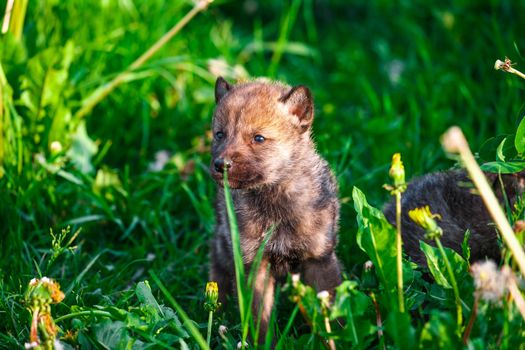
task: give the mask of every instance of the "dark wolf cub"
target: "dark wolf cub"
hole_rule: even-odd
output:
[[[442,244],[462,254],[462,244],[466,230],[470,230],[470,237],[468,242],[471,252],[470,258],[471,262],[488,258],[498,262],[501,254],[496,228],[481,198],[474,190],[474,186],[464,170],[451,170],[443,172],[428,174],[410,182],[402,198],[402,233],[404,250],[412,260],[420,265],[426,265],[426,259],[419,246],[421,239],[434,246],[434,242],[424,239],[425,232],[409,218],[408,211],[428,204],[432,212],[440,215],[442,219],[438,221],[438,225],[443,229]],[[525,173],[501,175],[501,181],[497,174],[485,173],[499,201],[504,205],[505,200],[509,200],[511,206],[515,203],[516,197],[523,193]],[[384,211],[386,217],[391,224],[395,225],[395,202],[390,202],[385,206]]]
[[[227,172],[240,233],[240,240],[244,264],[248,272],[267,232],[274,228],[264,250],[261,266],[256,274],[253,306],[254,314],[261,317],[260,339],[264,339],[273,303],[275,283],[291,272],[301,273],[302,280],[320,290],[333,290],[341,281],[340,267],[335,254],[337,239],[339,208],[336,182],[327,163],[317,154],[311,135],[311,128],[314,115],[314,106],[310,90],[303,86],[291,87],[281,83],[258,80],[232,85],[218,77],[215,88],[216,107],[212,125],[214,138],[212,145],[211,173],[218,186],[216,205],[216,221],[215,236],[211,244],[211,261],[210,278],[218,282],[221,299],[234,291],[235,279],[232,247],[223,191],[223,172]]]

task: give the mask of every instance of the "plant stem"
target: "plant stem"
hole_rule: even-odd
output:
[[[4,17],[2,25],[1,33],[4,34],[8,31],[12,13],[14,2],[14,0],[8,0],[6,4],[6,8],[5,10]]]
[[[28,3],[28,0],[17,0],[14,5],[12,15],[10,26],[10,30],[17,41],[21,40]]]
[[[512,271],[507,265],[502,268],[503,271],[508,270],[505,272],[509,275],[508,282],[508,287],[510,295],[514,301],[515,304],[523,319],[525,320],[525,301],[522,295],[516,282],[515,277]]]
[[[207,337],[207,342],[208,346],[210,345],[211,335],[212,326],[213,316],[213,311],[210,311],[209,314],[208,324]]]
[[[188,23],[200,12],[205,9],[214,0],[199,0],[190,11],[154,44],[144,53],[138,58],[125,70],[117,75],[114,79],[98,88],[87,97],[83,105],[74,115],[74,119],[80,119],[87,115],[96,105],[106,97],[118,86],[129,77],[132,72],[141,66],[150,58],[171,39]]]
[[[325,317],[324,320],[325,324],[325,328],[328,334],[332,332],[330,323],[328,317]],[[333,339],[328,339],[328,345],[330,350],[336,350],[336,348],[335,343]]]
[[[396,229],[397,233],[396,238],[397,262],[397,277],[398,293],[398,297],[399,309],[401,313],[405,312],[404,300],[403,283],[402,257],[402,247],[401,224],[401,192],[398,190],[395,195],[396,199]]]
[[[467,325],[463,336],[463,342],[466,346],[467,343],[477,315],[478,305],[478,299],[475,295],[474,303],[473,305],[471,314]]]
[[[312,322],[309,317],[307,312],[301,300],[297,300],[296,303],[301,314],[302,314],[303,318],[313,331],[313,328],[314,330]],[[327,343],[322,340],[324,340],[319,334],[315,332],[314,334],[321,340],[321,344],[328,350],[330,350]]]
[[[509,68],[509,73],[513,73],[513,74],[517,75],[523,79],[525,79],[525,74],[513,68],[511,68],[510,70]]]
[[[385,350],[386,350],[386,347],[384,343],[383,335],[383,331],[382,320],[380,311],[378,303],[374,292],[371,292],[370,295],[371,298],[373,303],[376,315],[376,321],[378,338],[380,343],[379,347]]]
[[[452,127],[443,135],[442,144],[446,151],[454,153],[459,153],[462,160],[473,182],[481,196],[489,212],[498,228],[503,240],[510,250],[519,267],[521,273],[525,278],[525,254],[510,225],[495,195],[471,152],[467,142],[460,128],[458,127]]]
[[[510,315],[510,309],[511,305],[510,300],[506,300],[506,301],[503,308],[503,323],[500,349],[503,350],[508,350],[509,348],[509,320],[511,316]]]
[[[6,8],[1,31],[3,35],[8,31],[10,31],[15,39],[20,42],[22,35],[24,22],[28,4],[28,0],[11,0],[7,1]]]
[[[457,285],[456,279],[450,263],[446,255],[443,247],[439,238],[436,238],[435,241],[441,254],[442,255],[449,275],[450,281],[452,285],[454,293],[456,307],[457,309],[457,316],[458,332],[462,331],[461,330],[462,320],[462,311],[461,300],[459,295],[459,291]]]
[[[87,310],[85,311],[81,311],[72,313],[59,317],[55,319],[55,323],[57,323],[67,319],[82,316],[101,316],[110,318],[114,318],[110,312],[99,310]]]

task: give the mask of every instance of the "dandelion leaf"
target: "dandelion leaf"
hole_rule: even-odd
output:
[[[362,191],[354,186],[353,193],[354,206],[357,213],[358,231],[356,239],[360,248],[365,251],[374,265],[379,279],[388,292],[392,293],[396,286],[397,277],[396,268],[396,232],[393,226],[389,224],[382,212],[378,209],[371,206],[367,203],[366,198]]]

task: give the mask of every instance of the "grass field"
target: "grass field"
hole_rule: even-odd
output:
[[[370,258],[356,243],[358,228],[352,187],[361,189],[370,203],[379,208],[391,195],[381,187],[387,182],[392,153],[401,152],[408,178],[456,165],[441,149],[440,136],[452,125],[460,125],[481,162],[495,160],[497,142],[481,147],[491,137],[515,133],[525,109],[525,81],[494,70],[494,62],[507,56],[521,69],[525,63],[525,1],[444,1],[430,5],[425,1],[254,1],[217,1],[195,18],[143,65],[126,75],[124,81],[84,115],[78,114],[98,90],[121,73],[193,8],[191,1],[72,1],[29,1],[26,14],[12,17],[10,31],[0,37],[0,348],[21,349],[30,338],[31,317],[23,296],[31,279],[47,276],[59,282],[66,298],[51,309],[66,348],[202,348],[173,301],[173,297],[205,338],[208,314],[202,307],[208,272],[208,242],[213,233],[215,185],[208,174],[211,116],[214,108],[213,85],[218,74],[232,81],[262,76],[312,88],[316,106],[314,132],[319,152],[329,161],[338,178],[342,203],[338,253],[346,271],[348,304],[362,321],[351,335],[345,330],[333,338],[339,348],[357,348],[462,347],[455,332],[455,306],[451,289],[423,280],[419,270],[406,267],[413,273],[412,318],[399,318],[378,295],[386,326],[385,340],[377,340],[371,297],[361,289],[362,264]],[[523,348],[525,333],[523,320],[510,301],[502,308],[484,305],[473,328],[469,348]],[[310,329],[289,300],[290,291],[282,291],[275,317],[283,348],[321,349],[324,329]],[[216,313],[210,348],[235,348],[244,327],[233,305]],[[223,340],[216,331],[221,323],[230,329]],[[473,286],[464,300],[466,320]],[[404,344],[397,334],[405,334],[416,342]],[[0,10],[6,9],[6,0],[0,0]],[[21,33],[12,32],[18,22]]]

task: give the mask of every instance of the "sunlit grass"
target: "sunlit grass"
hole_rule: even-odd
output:
[[[213,232],[215,187],[208,174],[210,140],[207,135],[214,103],[209,59],[219,59],[232,66],[223,73],[234,74],[236,65],[252,76],[269,76],[295,85],[303,83],[312,89],[316,104],[315,137],[319,150],[337,172],[342,203],[339,254],[348,278],[356,280],[367,257],[356,244],[357,225],[352,200],[352,187],[357,185],[377,208],[389,197],[380,187],[386,181],[391,154],[401,151],[408,174],[416,175],[453,166],[439,146],[439,136],[450,124],[460,123],[475,151],[489,138],[502,133],[513,133],[523,113],[522,82],[494,71],[493,59],[507,55],[521,66],[525,24],[522,4],[435,4],[431,7],[413,3],[391,4],[380,1],[349,5],[345,2],[279,1],[257,2],[257,8],[249,8],[250,3],[219,2],[196,17],[144,65],[137,68],[84,116],[85,130],[75,117],[96,90],[119,75],[192,8],[188,1],[146,1],[30,2],[25,19],[14,18],[24,29],[0,38],[0,277],[0,348],[20,348],[30,339],[27,306],[21,301],[29,280],[49,276],[60,283],[67,297],[52,310],[62,329],[74,331],[86,345],[109,339],[94,337],[104,329],[117,330],[124,317],[158,317],[134,295],[140,282],[153,277],[152,292],[160,303],[183,311],[188,316],[180,319],[189,328],[175,328],[170,318],[157,319],[160,328],[143,330],[137,326],[128,340],[175,348],[182,346],[175,337],[204,349],[208,315],[202,308],[204,286],[208,280],[208,242]],[[235,302],[215,313],[210,348],[233,348],[258,330],[249,306],[252,298],[248,287]],[[307,349],[321,346],[284,291],[271,324],[276,327],[277,347],[295,346]],[[413,290],[422,290],[420,277],[405,281],[407,309],[422,297]],[[167,161],[159,172],[150,167],[159,151],[168,152]],[[61,232],[69,226],[78,236],[57,241],[48,231]],[[364,329],[351,335],[354,342],[374,338]],[[368,320],[368,315],[352,304],[356,319]],[[436,324],[446,324],[445,316],[426,314]],[[486,333],[499,334],[498,324],[488,324]],[[224,337],[217,334],[219,324],[230,329]],[[249,279],[250,271],[239,272],[238,280]],[[348,334],[337,334],[336,342],[348,339]],[[505,326],[519,328],[514,317]],[[350,287],[354,299],[362,296]],[[180,329],[191,333],[183,338]]]

